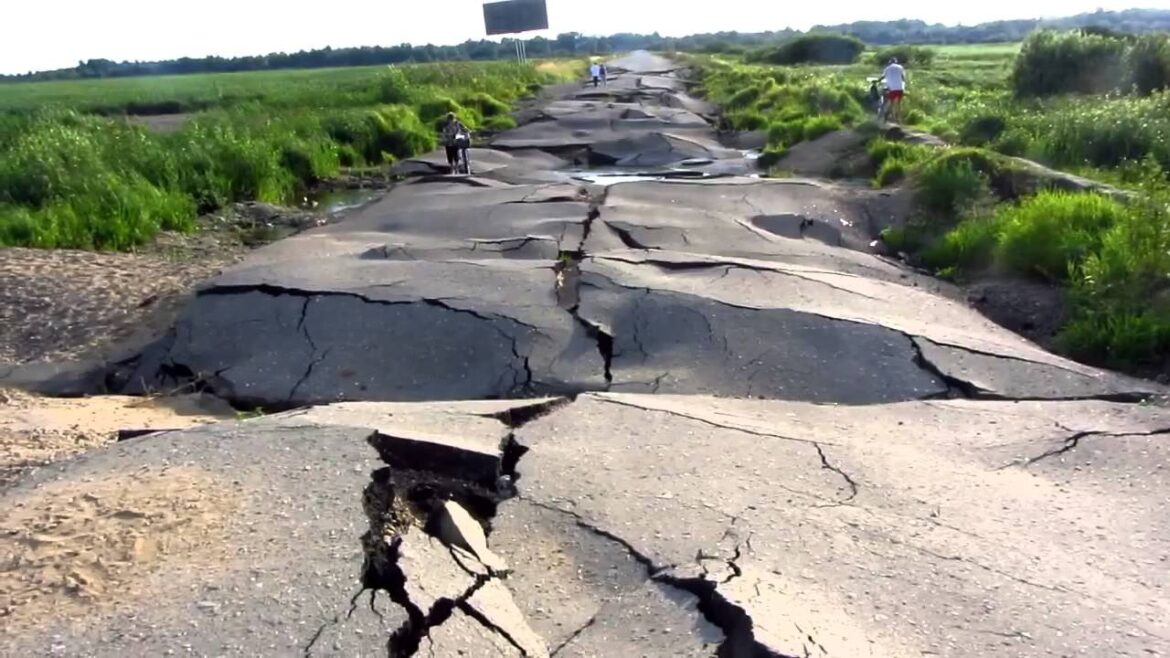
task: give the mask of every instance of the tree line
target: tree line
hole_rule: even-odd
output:
[[[215,56],[147,62],[117,62],[106,59],[90,59],[70,68],[0,77],[2,81],[50,80],[339,67],[458,60],[483,60],[506,59],[514,57],[514,41],[471,40],[451,46],[405,44],[316,50],[229,58]],[[810,33],[845,33],[872,45],[1019,42],[1037,28],[1066,29],[1092,27],[1130,34],[1170,30],[1170,10],[1134,10],[1115,12],[1101,11],[1058,19],[1000,21],[970,26],[948,26],[912,20],[880,22],[867,21],[813,27]],[[731,52],[778,44],[803,33],[789,29],[754,33],[724,32],[677,37],[624,33],[599,38],[569,31],[553,38],[537,37],[525,40],[529,57],[601,55],[636,50],[703,52]]]

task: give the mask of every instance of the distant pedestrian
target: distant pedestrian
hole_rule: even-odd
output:
[[[598,87],[601,81],[602,73],[602,64],[595,62],[590,65],[590,73],[594,88]]]
[[[600,74],[601,80],[603,85],[608,85],[608,71],[606,66],[603,61],[600,65]]]
[[[887,90],[886,97],[891,106],[887,117],[894,117],[894,121],[901,121],[901,107],[905,95],[906,83],[906,75],[905,70],[895,57],[891,59],[883,74],[881,80],[885,81]]]

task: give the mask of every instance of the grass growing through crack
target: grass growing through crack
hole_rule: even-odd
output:
[[[316,181],[336,175],[342,167],[381,165],[434,148],[437,124],[448,111],[455,111],[474,131],[509,128],[511,104],[540,85],[569,76],[573,68],[555,63],[532,66],[494,62],[490,63],[451,63],[372,68],[8,84],[0,98],[0,245],[127,250],[150,239],[159,230],[191,231],[197,214],[237,200],[285,202]],[[199,112],[175,132],[158,132],[132,121],[102,114],[161,112]]]

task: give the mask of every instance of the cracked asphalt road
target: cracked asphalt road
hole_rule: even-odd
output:
[[[222,397],[287,413],[132,439],[36,473],[0,494],[0,509],[26,504],[46,485],[142,468],[200,466],[230,483],[241,505],[224,530],[226,560],[215,569],[165,568],[134,588],[138,595],[69,625],[54,623],[0,638],[2,655],[431,656],[719,656],[1152,656],[1170,654],[1169,410],[1155,399],[1160,387],[1058,358],[984,319],[934,283],[851,246],[850,228],[865,215],[857,195],[826,183],[723,177],[692,181],[646,180],[602,186],[572,182],[569,161],[713,173],[736,169],[739,155],[717,146],[704,104],[686,95],[678,65],[643,53],[613,64],[610,88],[579,90],[546,106],[478,156],[484,166],[472,179],[442,177],[432,157],[403,164],[416,178],[345,221],[276,243],[204,287],[168,338],[125,367],[124,382],[195,379]],[[491,550],[509,569],[490,569],[438,530],[438,508],[454,500],[481,523]]]

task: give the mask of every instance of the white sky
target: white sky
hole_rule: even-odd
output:
[[[6,0],[0,25],[0,74],[74,66],[81,59],[151,60],[212,55],[234,56],[334,46],[391,45],[403,42],[447,44],[483,36],[481,0],[351,0],[325,3],[290,0],[202,0],[180,3],[163,0]],[[853,1],[721,0],[700,3],[693,0],[548,0],[551,33],[574,31],[597,35],[619,32],[658,33],[670,36],[726,30],[747,32],[866,20],[920,19],[933,22],[968,24],[1001,19],[1064,16],[1087,11],[1132,8],[1134,0],[987,0],[971,2],[932,0]],[[1170,0],[1144,0],[1139,6],[1170,7]]]

